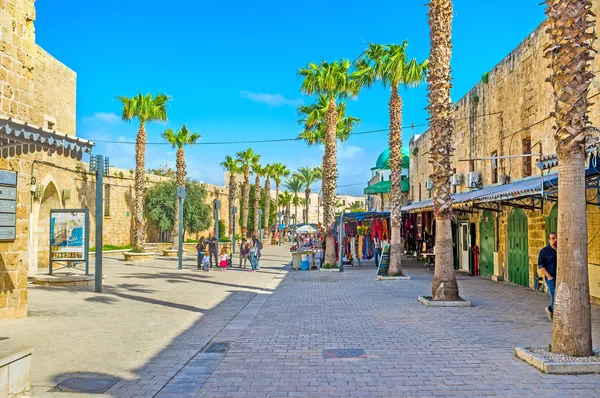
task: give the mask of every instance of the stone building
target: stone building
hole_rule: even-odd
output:
[[[456,219],[454,232],[456,268],[473,274],[473,248],[476,244],[480,251],[479,273],[497,280],[503,280],[536,289],[540,281],[537,266],[538,251],[546,244],[546,234],[556,229],[557,212],[556,199],[556,151],[552,128],[553,122],[549,115],[553,109],[552,86],[545,81],[549,77],[548,60],[543,57],[544,49],[549,41],[544,26],[539,26],[505,58],[491,70],[483,75],[481,81],[456,103],[454,109],[456,124],[453,139],[453,160],[454,174],[452,181]],[[430,135],[427,131],[423,136],[414,136],[410,143],[410,198],[413,203],[402,208],[407,212],[415,214],[415,224],[422,230],[434,231],[432,220],[431,180],[432,167],[429,161]],[[589,147],[591,167],[588,171],[589,187],[588,191],[589,267],[591,293],[595,300],[600,300],[600,211],[597,180],[598,133]],[[600,124],[600,106],[596,100],[591,110],[591,120],[596,127]],[[600,79],[594,78],[590,94],[594,97],[600,88]],[[594,71],[600,70],[600,60],[597,56],[592,67]],[[600,2],[594,2],[594,13],[600,12]]]
[[[375,166],[371,168],[372,176],[368,183],[368,186],[364,189],[364,193],[367,198],[367,210],[375,212],[388,212],[392,209],[390,189],[391,189],[389,157],[390,152],[389,148],[381,153],[377,159]],[[408,148],[402,147],[402,154],[401,189],[402,190],[401,203],[402,206],[408,203],[409,181],[409,163]]]

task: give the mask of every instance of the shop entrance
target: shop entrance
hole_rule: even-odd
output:
[[[494,218],[492,212],[488,211],[484,211],[482,220],[480,223],[480,275],[491,277],[493,274],[494,269],[493,258],[495,237],[494,226]]]
[[[469,262],[470,254],[470,234],[469,223],[460,223],[459,230],[460,237],[459,241],[460,245],[459,255],[460,261],[460,270],[470,272],[470,260]]]
[[[527,216],[523,210],[518,208],[514,208],[509,215],[508,226],[508,281],[525,287],[529,287],[529,272],[528,239],[528,220]]]

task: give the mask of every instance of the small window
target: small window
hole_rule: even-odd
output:
[[[532,174],[532,163],[531,156],[524,156],[522,164],[523,164],[523,169],[522,171],[523,177],[531,176]],[[523,155],[527,155],[531,155],[531,140],[529,136],[528,138],[522,140]]]
[[[109,185],[105,185],[104,190],[104,216],[106,217],[110,217],[110,187]]]
[[[50,121],[47,121],[47,126],[45,127],[49,130],[50,130],[54,131],[55,129],[55,123]]]
[[[498,166],[497,151],[495,151],[491,154],[492,160],[492,184],[498,183]]]

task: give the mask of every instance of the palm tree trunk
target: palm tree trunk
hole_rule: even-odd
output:
[[[305,192],[305,196],[304,211],[303,220],[305,224],[309,223],[308,217],[309,211],[309,203],[311,191],[310,188],[306,188]]]
[[[337,110],[335,100],[330,98],[326,116],[326,125],[325,148],[322,164],[322,181],[323,203],[323,223],[326,235],[326,248],[324,264],[332,265],[336,264],[336,259],[334,229],[336,190],[337,160],[336,155],[336,150],[337,138],[336,134],[337,122]]]
[[[573,356],[593,356],[592,346],[590,300],[588,269],[588,238],[585,179],[587,128],[590,124],[588,92],[592,80],[591,63],[594,54],[592,47],[595,34],[592,30],[595,24],[591,1],[554,0],[547,1],[548,31],[552,40],[544,55],[551,59],[550,66],[552,73],[549,80],[554,90],[554,115],[556,119],[555,137],[559,162],[558,171],[558,223],[557,272],[552,337],[552,353]]]
[[[265,190],[264,194],[265,198],[264,197],[265,203],[264,201],[263,227],[266,232],[267,230],[266,236],[268,236],[269,227],[270,227],[269,223],[270,205],[270,179],[267,175],[267,177],[265,180]]]
[[[258,175],[255,179],[255,186],[254,209],[253,220],[254,222],[253,235],[257,236],[258,238],[259,234],[259,224],[260,190],[261,190],[260,183],[260,178]]]
[[[136,140],[136,152],[135,157],[136,161],[135,178],[135,191],[134,214],[133,248],[138,251],[144,252],[145,236],[144,209],[145,187],[146,178],[145,173],[145,149],[147,136],[144,123],[140,123],[140,125]]]
[[[229,198],[228,202],[229,206],[229,231],[231,235],[233,241],[233,232],[235,223],[235,219],[233,216],[233,208],[237,200],[237,187],[236,176],[234,173],[230,173],[229,184]]]
[[[402,115],[402,100],[398,93],[398,88],[395,86],[391,86],[391,97],[389,102],[390,122],[389,144],[390,152],[390,156],[389,160],[391,173],[390,177],[391,183],[391,237],[390,260],[388,276],[399,276],[403,274],[401,259],[401,179],[402,157],[401,127]]]
[[[244,172],[244,181],[242,193],[242,206],[241,223],[242,237],[248,237],[248,227],[249,205],[250,181],[249,171],[249,167],[245,165]]]
[[[280,181],[276,181],[276,192],[275,203],[275,207],[277,210],[278,213],[280,211],[279,206],[279,195]],[[278,219],[277,222],[279,221]]]
[[[433,195],[436,226],[435,244],[436,250],[434,279],[432,285],[432,300],[455,301],[459,300],[459,292],[454,270],[451,220],[452,214],[452,201],[450,187],[450,179],[452,172],[451,161],[450,157],[453,150],[451,146],[454,123],[450,96],[451,80],[450,58],[452,50],[451,31],[453,8],[451,0],[430,0],[429,11],[430,41],[431,40],[429,72],[427,77],[429,105],[431,138],[432,142],[430,151],[433,168],[432,178],[434,182]]]
[[[294,222],[296,225],[298,220],[297,217],[297,212],[298,206],[296,201],[294,204],[295,213],[294,211],[295,218],[294,216]],[[295,193],[295,198],[297,198],[297,196]]]
[[[185,186],[186,167],[185,163],[184,148],[178,148],[176,155],[176,186],[180,188],[184,188]],[[178,199],[175,208],[175,216],[173,229],[172,234],[173,243],[172,246],[173,249],[179,249],[179,204]]]

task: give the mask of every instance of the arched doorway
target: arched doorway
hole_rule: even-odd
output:
[[[518,208],[514,208],[509,215],[508,226],[508,281],[525,287],[529,287],[529,266],[528,243],[528,220],[527,216],[523,210]]]
[[[492,212],[485,210],[480,223],[480,275],[491,277],[494,271],[493,257],[495,237],[494,224],[494,217]]]
[[[62,208],[59,194],[57,189],[53,182],[50,182],[46,187],[40,204],[39,215],[35,237],[37,241],[37,249],[38,268],[49,268],[49,256],[50,250],[49,246],[50,222],[50,210]]]
[[[553,207],[550,213],[546,219],[546,241],[547,243],[548,235],[552,232],[557,233],[557,224],[558,208],[558,204],[556,203]]]

